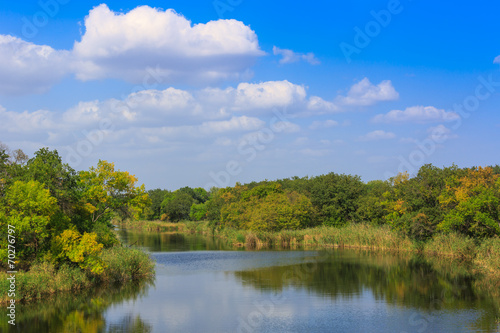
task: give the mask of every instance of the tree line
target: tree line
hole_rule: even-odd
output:
[[[500,235],[500,166],[460,168],[455,165],[441,168],[428,164],[422,166],[413,178],[403,172],[387,180],[363,182],[359,176],[331,173],[313,177],[295,177],[273,181],[254,182],[243,185],[239,183],[232,187],[212,188],[208,192],[201,188],[194,189],[185,187],[173,192],[159,189],[148,191],[152,204],[147,211],[146,218],[174,221],[187,220],[209,220],[214,228],[231,228],[262,231],[278,231],[284,229],[299,229],[321,225],[341,227],[351,223],[365,223],[377,225],[388,225],[393,229],[401,232],[416,240],[427,240],[437,233],[457,232],[475,238],[486,238]]]

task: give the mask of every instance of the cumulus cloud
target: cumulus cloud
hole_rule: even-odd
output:
[[[156,76],[164,83],[180,82],[201,83],[212,82],[223,79],[237,79],[242,77],[258,56],[266,54],[260,49],[256,33],[241,22],[234,20],[219,20],[206,23],[193,24],[187,19],[170,8],[165,11],[145,6],[138,7],[125,14],[112,12],[105,4],[101,4],[90,11],[85,20],[85,32],[80,41],[75,42],[73,52],[78,61],[76,74],[78,79],[85,80],[108,78],[117,78],[140,84],[148,74],[147,69],[154,69]]]
[[[306,54],[302,53],[298,53],[288,49],[281,49],[273,45],[273,54],[278,55],[282,57],[279,61],[280,64],[286,64],[298,62],[302,60],[307,62],[312,65],[319,65],[320,61],[316,58],[314,54],[310,52]]]
[[[259,47],[258,38],[254,31],[240,21],[232,20],[220,20],[194,24],[183,16],[170,9],[164,11],[146,6],[140,6],[126,13],[117,13],[110,10],[105,4],[101,4],[90,11],[85,20],[85,31],[80,41],[75,41],[72,50],[57,50],[45,45],[37,45],[12,36],[0,35],[0,94],[23,94],[44,92],[66,75],[75,74],[76,78],[84,81],[109,78],[114,78],[140,84],[147,88],[160,84],[187,83],[200,85],[210,84],[224,80],[247,80],[253,75],[250,69],[257,58],[266,54]]]
[[[0,35],[0,94],[6,95],[11,94],[42,93],[46,91],[54,84],[61,80],[64,75],[68,73],[70,64],[68,51],[59,51],[45,45],[37,45],[9,35]]]
[[[16,112],[0,107],[0,129],[2,133],[20,136],[27,133],[34,134],[41,143],[50,139],[53,143],[71,141],[84,135],[83,131],[91,131],[101,128],[103,122],[113,129],[113,138],[127,137],[129,131],[137,130],[138,134],[143,133],[141,138],[151,143],[161,142],[162,138],[189,137],[198,137],[216,135],[227,132],[242,133],[255,130],[265,125],[264,121],[251,115],[267,114],[271,116],[276,108],[283,110],[298,104],[303,107],[307,107],[307,97],[304,87],[285,81],[271,81],[257,84],[241,83],[235,88],[217,89],[211,88],[189,91],[173,88],[158,90],[151,89],[134,92],[126,96],[122,100],[114,99],[82,101],[62,112],[44,110]],[[300,126],[282,119],[272,125],[283,133],[292,133],[300,131]]]
[[[393,110],[385,114],[380,114],[375,116],[372,120],[373,122],[386,123],[399,123],[408,122],[419,123],[436,122],[449,121],[454,120],[459,118],[459,115],[453,112],[447,112],[442,109],[438,109],[432,106],[412,106],[414,107],[409,107],[404,110]]]
[[[215,134],[234,131],[250,131],[258,129],[266,124],[261,120],[257,118],[244,116],[238,117],[233,117],[229,120],[219,121],[213,121],[205,122],[201,125],[194,128],[198,130],[203,134]]]
[[[370,132],[360,137],[359,138],[360,141],[372,141],[379,140],[392,139],[396,137],[394,133],[381,130],[376,130],[371,132]]]
[[[316,110],[328,112],[333,112],[340,111],[339,107],[332,102],[326,101],[323,99],[317,96],[311,96],[308,103],[308,109],[311,110]]]
[[[40,132],[57,129],[58,125],[54,118],[54,113],[47,110],[39,110],[32,112],[25,111],[23,112],[19,112],[7,111],[4,107],[0,106],[0,129],[3,134],[9,133],[26,135],[27,133]]]
[[[309,127],[309,129],[315,130],[318,129],[329,128],[338,126],[339,124],[338,122],[334,120],[328,119],[329,120],[321,121],[313,121],[313,122]]]
[[[305,87],[293,84],[286,80],[283,81],[270,81],[256,84],[248,83],[240,83],[235,92],[236,93],[235,108],[240,110],[257,109],[277,107],[285,107],[297,103],[303,102],[306,97]]]
[[[348,92],[346,96],[338,96],[337,103],[342,105],[361,106],[369,106],[381,101],[387,101],[396,100],[399,98],[399,94],[392,85],[392,81],[388,80],[383,81],[377,85],[371,83],[368,78],[364,78],[359,82],[353,85]]]
[[[494,63],[496,63],[500,64],[500,55],[498,56],[494,59]]]

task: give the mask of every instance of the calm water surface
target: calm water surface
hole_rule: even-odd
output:
[[[230,251],[224,244],[205,237],[166,233],[133,232],[121,230],[120,235],[123,241],[146,249],[157,262],[155,282],[120,289],[96,290],[78,297],[59,297],[57,301],[39,305],[19,320],[18,332],[262,332],[498,332],[499,300],[490,296],[486,288],[480,288],[465,267],[455,267],[446,262],[430,263],[418,258],[403,258],[392,255],[343,250],[317,251]]]

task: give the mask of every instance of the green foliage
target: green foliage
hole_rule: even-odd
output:
[[[358,201],[358,207],[356,213],[358,217],[360,222],[370,223],[371,224],[380,225],[384,223],[385,210],[383,204],[384,197],[383,194],[391,190],[391,186],[388,182],[384,181],[371,181],[366,184],[365,189]]]
[[[99,279],[111,283],[122,282],[141,279],[148,279],[154,276],[154,268],[155,264],[146,253],[138,249],[117,246],[103,250],[99,258],[107,268],[99,275]]]
[[[452,177],[447,183],[447,187],[439,198],[442,207],[448,211],[437,228],[446,232],[455,231],[477,238],[490,237],[496,235],[500,235],[500,176],[493,173],[493,169],[488,167],[484,168],[479,167],[474,169],[467,170],[467,174],[462,177]]]
[[[95,274],[101,274],[106,266],[99,257],[99,255],[104,245],[97,242],[97,235],[94,233],[85,233],[82,235],[78,232],[74,230],[68,229],[54,239],[52,250],[56,258],[62,260],[67,259],[71,262],[78,264],[80,268]]]
[[[296,192],[284,191],[279,183],[264,183],[249,190],[246,186],[237,186],[232,190],[221,190],[221,196],[225,204],[221,209],[221,224],[225,226],[250,230],[261,231],[276,231],[284,229],[297,229],[306,227],[311,225],[314,209],[310,201],[307,197]]]
[[[184,191],[179,190],[167,196],[163,202],[162,207],[164,214],[162,217],[162,220],[175,221],[185,220],[189,219],[191,207],[195,201],[192,196]]]
[[[210,200],[206,202],[207,212],[207,217],[209,221],[212,228],[219,228],[221,221],[221,212],[223,205],[224,207],[225,201],[222,195],[227,191],[224,189],[215,188],[215,187],[210,190]]]
[[[76,172],[67,164],[63,164],[61,158],[56,150],[51,151],[47,148],[43,148],[35,153],[35,157],[28,160],[23,172],[22,181],[34,180],[44,184],[45,188],[49,190],[51,195],[56,198],[61,211],[68,215],[72,215],[72,209],[77,199],[78,188]]]
[[[105,224],[106,223],[96,223],[92,231],[94,233],[97,235],[97,242],[103,245],[105,249],[106,248],[109,248],[113,246],[117,245],[120,243],[116,235],[112,230],[113,226],[109,223]]]
[[[447,234],[438,234],[433,237],[430,241],[425,244],[424,249],[424,254],[431,255],[441,254],[460,257],[464,259],[473,259],[476,249],[476,245],[473,239],[469,237],[456,232],[451,232]]]
[[[194,221],[200,221],[207,218],[207,204],[205,203],[201,203],[199,204],[193,204],[190,209],[190,219]]]
[[[46,240],[50,237],[49,223],[58,210],[57,201],[43,185],[36,181],[23,182],[18,180],[6,190],[4,201],[6,206],[0,207],[0,226],[3,230],[7,230],[7,224],[15,227],[17,258],[22,261],[32,260],[37,257],[46,244]],[[5,260],[7,252],[7,237],[6,233],[2,233],[2,242],[0,250],[0,256]]]
[[[165,196],[168,192],[167,190],[157,189],[153,189],[155,190],[150,190],[148,191],[148,195],[151,200],[151,204],[148,211],[146,218],[149,220],[159,220],[162,214],[162,203],[165,197]]]
[[[109,162],[100,160],[96,168],[91,167],[89,171],[83,171],[79,173],[80,179],[80,185],[83,187],[82,198],[85,208],[89,215],[92,226],[100,219],[104,221],[109,221],[112,212],[118,213],[121,218],[132,217],[139,217],[145,208],[151,204],[145,189],[144,185],[136,187],[137,178],[125,171],[115,170],[114,164]]]
[[[342,226],[350,222],[356,222],[358,218],[357,213],[359,206],[359,200],[364,190],[364,185],[361,181],[359,176],[343,175],[332,173],[316,177],[311,180],[311,202],[317,209],[319,213],[319,220],[323,225],[338,226]]]

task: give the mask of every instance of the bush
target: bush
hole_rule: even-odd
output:
[[[451,256],[458,257],[469,260],[473,259],[476,250],[476,246],[473,239],[467,236],[462,235],[457,232],[451,232],[447,234],[442,233],[435,236],[429,241],[424,245],[424,254],[433,255],[442,254]]]
[[[132,280],[153,278],[154,274],[154,269],[155,263],[151,259],[148,254],[138,249],[125,247],[116,246],[109,249],[104,249],[101,253],[99,257],[107,267],[102,273],[97,276],[100,280],[113,283],[118,282],[124,282]]]
[[[476,262],[482,266],[488,272],[495,272],[498,276],[498,270],[500,267],[500,238],[496,237],[498,238],[493,238],[483,241],[481,245],[477,248]]]

